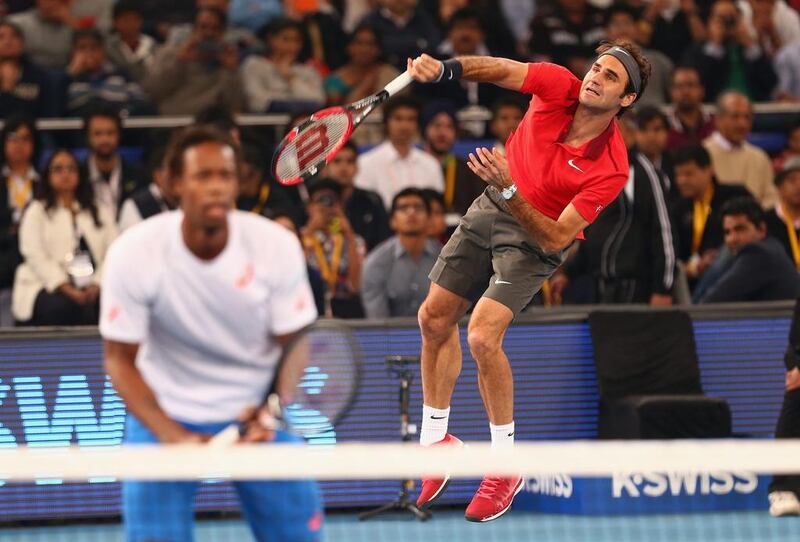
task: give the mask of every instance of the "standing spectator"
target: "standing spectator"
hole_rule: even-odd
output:
[[[334,180],[342,186],[342,197],[345,213],[356,234],[362,237],[366,243],[369,252],[390,235],[387,213],[379,195],[375,192],[358,188],[354,184],[358,169],[357,159],[358,155],[357,147],[352,141],[348,141],[338,152],[331,162],[326,165],[323,175]]]
[[[675,150],[672,157],[675,174],[675,183],[681,197],[675,201],[673,209],[673,223],[677,234],[679,259],[685,264],[686,274],[692,284],[704,274],[717,257],[723,238],[721,208],[725,202],[738,196],[749,196],[747,190],[741,186],[720,184],[715,177],[710,154],[702,145],[688,144]]]
[[[122,129],[121,117],[113,108],[98,108],[87,115],[84,120],[84,132],[90,153],[82,167],[81,174],[91,182],[93,192],[98,203],[111,211],[115,218],[125,200],[138,190],[147,186],[143,172],[139,166],[122,159],[118,152]]]
[[[425,144],[425,150],[439,162],[445,182],[443,194],[445,213],[455,213],[458,219],[463,215],[472,203],[486,188],[486,184],[470,170],[465,161],[454,154],[453,149],[457,134],[457,122],[455,109],[447,102],[439,101],[428,103],[423,111],[422,127]]]
[[[165,147],[159,146],[152,152],[148,163],[151,182],[148,186],[137,190],[128,198],[123,203],[120,211],[118,225],[120,233],[144,220],[160,213],[176,209],[179,203],[177,194],[174,190],[173,183],[168,182],[166,166],[164,162],[165,154]]]
[[[773,168],[768,155],[761,149],[749,143],[746,139],[752,130],[753,120],[753,111],[751,102],[746,96],[734,91],[729,91],[722,94],[717,101],[716,131],[703,142],[711,156],[715,175],[721,184],[743,183],[750,193],[765,209],[772,207],[775,203],[777,195],[773,179]]]
[[[667,151],[668,129],[668,120],[666,116],[658,107],[644,107],[636,111],[636,133],[635,137],[637,150],[646,157],[660,174],[667,198],[668,202],[675,184],[671,181],[674,175],[671,159]],[[635,156],[631,155],[631,161]]]
[[[691,43],[702,43],[706,38],[706,27],[704,22],[705,12],[701,13],[695,0],[680,0],[676,2],[658,0],[645,3],[641,18],[638,22],[641,42],[651,48],[659,51],[668,56],[676,64],[681,61],[685,50]],[[701,4],[706,5],[704,0]]]
[[[691,143],[696,144],[700,143],[714,132],[714,119],[701,108],[705,94],[699,71],[695,66],[683,65],[676,68],[673,72],[670,91],[672,106],[668,114],[669,125],[668,148],[672,150],[680,146]]]
[[[2,148],[2,171],[0,171],[0,290],[5,290],[12,286],[15,271],[21,260],[18,245],[18,228],[22,213],[37,191],[39,175],[35,168],[38,151],[36,128],[33,119],[17,115],[6,118],[0,137]]]
[[[566,67],[581,79],[586,72],[586,68],[595,56],[595,49],[606,36],[606,17],[604,12],[584,0],[556,0],[554,7],[544,8],[536,14],[531,24],[530,53],[538,60],[551,61]]]
[[[365,17],[362,22],[368,24],[374,28],[382,40],[382,48],[389,63],[399,70],[406,70],[406,59],[415,57],[423,52],[430,52],[434,50],[441,38],[435,23],[425,10],[418,6],[418,0],[378,0],[378,7]]]
[[[320,107],[326,100],[320,75],[313,67],[301,64],[298,59],[304,42],[301,24],[283,17],[270,23],[264,32],[264,39],[267,49],[266,55],[262,56],[253,55],[247,58],[241,67],[241,77],[249,111],[259,113],[268,112],[295,112]]]
[[[395,194],[406,187],[432,188],[441,192],[444,187],[444,180],[439,163],[425,152],[416,148],[414,143],[418,136],[420,108],[417,102],[410,98],[400,96],[388,101],[384,107],[384,123],[388,140],[358,158],[358,172],[355,183],[357,187],[377,192],[381,197],[386,208],[390,207]]]
[[[646,90],[637,103],[639,107],[650,105],[657,106],[665,104],[669,98],[670,79],[674,68],[673,62],[664,54],[654,49],[643,48],[642,52],[647,58],[651,65],[651,75]],[[635,10],[625,5],[618,5],[611,8],[608,13],[608,20],[606,28],[607,39],[611,41],[626,40],[638,42],[639,33],[636,26],[637,14]]]
[[[201,8],[196,15],[191,36],[185,41],[179,44],[165,46],[157,53],[151,70],[144,82],[144,88],[157,103],[161,113],[170,115],[195,114],[212,105],[220,104],[232,111],[239,111],[242,100],[241,86],[239,77],[237,50],[222,39],[227,22],[225,13],[217,9]]]
[[[137,0],[121,0],[114,5],[113,12],[113,25],[114,33],[107,39],[106,46],[109,59],[118,68],[127,72],[137,82],[143,81],[149,68],[152,64],[157,50],[157,44],[154,38],[142,32],[143,24],[143,18]]]
[[[795,299],[800,295],[800,278],[794,265],[783,249],[779,241],[767,235],[767,229],[763,212],[758,203],[751,198],[746,196],[732,199],[725,203],[721,209],[725,244],[732,258],[715,282],[711,285],[701,299],[700,303],[764,301]]]
[[[359,318],[364,316],[360,297],[362,265],[365,252],[365,245],[363,239],[356,235],[344,213],[341,203],[341,187],[337,182],[330,179],[320,178],[309,187],[310,200],[307,206],[308,222],[300,231],[309,264],[319,272],[326,284],[326,315],[342,318]]]
[[[45,72],[26,58],[24,48],[24,36],[17,26],[7,21],[0,21],[0,118],[6,118],[14,113],[23,113],[35,118],[45,116],[54,116],[60,113],[55,101],[51,95],[49,82]]]
[[[328,103],[332,105],[338,105],[351,103],[371,95],[384,87],[389,82],[399,75],[398,70],[381,60],[380,39],[374,28],[367,25],[360,25],[351,33],[347,46],[348,62],[325,79],[324,86]]]
[[[364,308],[367,318],[374,319],[397,317],[415,317],[429,290],[430,282],[428,275],[434,264],[442,247],[427,236],[430,205],[417,188],[408,188],[399,192],[393,199],[390,221],[394,236],[377,247],[367,258],[364,265],[362,295]]]
[[[786,161],[783,170],[776,175],[775,181],[778,193],[778,200],[774,208],[768,211],[765,216],[768,234],[778,240],[783,246],[787,254],[800,272],[800,265],[800,230],[800,157],[795,157]]]
[[[283,186],[271,180],[266,171],[262,149],[247,143],[243,149],[239,175],[239,189],[236,203],[237,209],[261,215],[269,218],[271,213],[282,212],[290,216],[295,224],[303,217],[303,213],[295,205]]]
[[[41,183],[41,192],[24,213],[20,224],[19,237],[20,249],[24,262],[17,268],[12,298],[12,309],[15,319],[25,325],[92,325],[97,323],[99,294],[105,256],[117,233],[112,213],[105,207],[96,205],[89,180],[81,175],[77,161],[68,150],[56,150],[47,163]]]
[[[492,105],[492,116],[488,126],[488,132],[495,140],[493,145],[502,151],[505,155],[505,145],[510,135],[517,127],[524,116],[527,109],[525,103],[518,99],[507,97],[499,100]]]
[[[46,68],[59,69],[64,69],[69,61],[73,30],[80,28],[80,21],[70,13],[70,0],[36,0],[36,8],[11,16],[7,20],[20,28],[24,36],[26,53],[31,61]]]
[[[117,69],[109,62],[104,46],[103,38],[98,30],[78,30],[74,35],[71,61],[67,69],[67,95],[66,112],[72,116],[82,116],[98,106],[107,105],[133,114],[149,112],[149,103],[138,84],[129,80],[127,73]]]
[[[800,15],[783,0],[737,0],[737,5],[750,35],[771,58],[782,47],[800,39]]]
[[[770,100],[777,81],[771,59],[750,35],[738,9],[732,0],[716,0],[712,7],[708,22],[707,41],[700,43],[695,43],[686,50],[684,60],[696,66],[701,75],[707,99],[716,100],[719,94],[728,89],[739,91],[756,101]]]
[[[785,390],[782,407],[777,423],[775,434],[776,439],[795,438],[800,438],[800,299],[795,304],[784,361],[786,370],[785,379]],[[769,512],[771,516],[775,517],[800,515],[800,475],[774,475],[768,489],[769,493]]]

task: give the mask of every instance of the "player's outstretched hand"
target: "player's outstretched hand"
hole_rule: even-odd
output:
[[[475,152],[469,154],[469,159],[467,163],[471,170],[483,180],[492,186],[500,190],[511,186],[514,182],[511,176],[507,160],[503,154],[495,147],[491,151],[484,147],[477,148]]]
[[[407,59],[407,70],[416,81],[430,83],[438,80],[442,72],[443,63],[427,54],[423,54],[413,59]]]

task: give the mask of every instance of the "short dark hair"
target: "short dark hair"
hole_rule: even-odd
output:
[[[346,149],[350,150],[357,156],[359,155],[359,151],[357,146],[355,142],[351,140],[347,140],[341,148],[337,153],[342,151]]]
[[[287,17],[282,16],[274,19],[259,29],[256,35],[263,39],[264,39],[277,34],[287,29],[293,29],[299,32],[304,37],[304,32],[303,25],[299,22]]]
[[[308,190],[309,200],[316,193],[323,190],[327,190],[332,191],[337,194],[337,197],[341,197],[343,188],[341,184],[333,179],[328,177],[319,177],[307,185]]]
[[[219,20],[223,29],[228,26],[228,18],[226,13],[220,9],[216,7],[212,6],[202,6],[197,9],[194,17],[193,21],[196,21],[198,16],[204,12],[208,12],[216,16]]]
[[[400,191],[393,197],[390,212],[390,216],[393,216],[397,210],[400,199],[408,197],[416,197],[421,199],[428,215],[431,211],[430,200],[425,195],[421,189],[409,187]]]
[[[209,125],[194,125],[175,132],[172,137],[168,146],[165,161],[169,178],[173,180],[181,177],[184,172],[184,155],[189,149],[205,143],[216,143],[223,146],[227,146],[234,150],[238,172],[240,161],[240,149],[227,133]]]
[[[431,188],[426,189],[421,189],[420,191],[425,199],[428,201],[429,207],[433,208],[432,207],[431,203],[435,201],[439,203],[445,209],[445,201],[443,193]]]
[[[669,129],[669,122],[667,117],[658,107],[652,106],[643,106],[645,107],[637,108],[635,116],[638,128],[642,130],[652,121],[656,119],[660,120],[663,124],[665,128]]]
[[[711,156],[702,144],[688,143],[676,148],[672,153],[673,167],[691,162],[702,168],[706,168],[711,166]]]
[[[123,129],[121,116],[118,110],[114,106],[107,104],[98,104],[91,109],[83,118],[83,126],[84,134],[88,136],[91,121],[96,118],[105,118],[113,120],[119,133],[121,134]]]
[[[446,32],[449,33],[458,24],[466,22],[476,22],[481,31],[485,32],[485,30],[482,18],[478,11],[471,7],[467,6],[456,10],[452,14],[446,26]]]
[[[55,207],[57,203],[57,195],[51,184],[50,179],[52,174],[51,167],[56,158],[60,155],[68,155],[75,165],[79,167],[79,163],[73,152],[64,148],[59,148],[54,150],[46,162],[42,175],[42,179],[37,185],[36,192],[37,190],[36,198],[44,203],[45,209],[49,210]],[[84,170],[78,167],[78,183],[75,191],[74,198],[79,204],[81,208],[89,211],[93,219],[94,224],[99,227],[102,226],[99,215],[92,183]]]
[[[139,6],[141,0],[119,0],[113,5],[112,18],[115,19],[127,13],[133,13],[141,17],[143,16],[141,8]]]
[[[739,196],[726,201],[723,205],[721,211],[722,219],[726,216],[733,216],[744,215],[754,225],[758,227],[765,222],[765,217],[764,212],[761,207],[752,196]]]
[[[95,28],[83,28],[75,31],[72,37],[72,48],[74,48],[81,39],[89,38],[94,40],[102,47],[104,46],[105,40],[101,32]]]
[[[417,113],[418,123],[421,115],[421,105],[417,100],[409,96],[395,96],[386,102],[383,109],[383,121],[385,126],[387,124],[389,119],[396,110],[403,108],[409,108],[414,110]]]
[[[700,72],[697,66],[693,64],[683,63],[675,66],[670,77],[670,84],[674,84],[674,80],[675,76],[679,70],[685,70],[694,71],[698,76],[701,86],[702,84],[702,79],[700,75]]]
[[[18,130],[22,127],[26,127],[30,130],[33,141],[33,150],[31,162],[35,169],[38,167],[39,159],[39,153],[41,149],[41,144],[39,135],[34,118],[25,113],[13,113],[5,119],[2,130],[0,132],[0,163],[5,163],[5,145],[10,135]],[[1,203],[5,206],[5,201]]]
[[[635,103],[640,99],[645,92],[651,73],[652,69],[648,60],[644,55],[640,47],[635,43],[629,40],[616,40],[612,42],[607,41],[600,44],[595,50],[598,57],[614,47],[619,47],[627,51],[636,62],[639,68],[641,79],[640,91],[636,95]],[[635,92],[634,86],[632,80],[628,76],[628,82],[623,93],[628,94]],[[630,106],[620,108],[619,116],[621,116]]]

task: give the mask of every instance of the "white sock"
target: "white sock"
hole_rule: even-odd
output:
[[[505,449],[513,447],[514,441],[515,425],[513,421],[511,423],[502,425],[495,425],[491,423],[489,424],[491,437],[491,449]]]
[[[427,446],[444,439],[447,432],[450,408],[442,409],[437,409],[423,404],[422,425],[420,433],[420,445]]]

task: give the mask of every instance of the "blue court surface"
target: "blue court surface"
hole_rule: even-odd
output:
[[[325,540],[331,542],[452,542],[501,542],[529,540],[539,542],[741,542],[797,542],[800,538],[800,518],[771,518],[764,512],[744,512],[703,514],[608,517],[589,517],[533,514],[513,511],[496,521],[485,524],[466,523],[460,511],[440,511],[427,523],[416,522],[407,516],[388,515],[361,523],[353,514],[330,514],[327,519]],[[119,524],[14,528],[0,528],[0,541],[5,542],[124,542]],[[196,542],[244,542],[252,539],[246,525],[238,520],[224,521],[198,521],[196,525]]]

